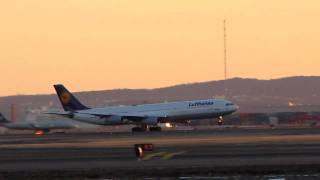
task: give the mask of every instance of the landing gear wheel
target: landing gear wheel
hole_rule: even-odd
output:
[[[219,126],[223,125],[223,117],[221,115],[218,119],[218,124]]]
[[[144,132],[143,128],[139,127],[133,127],[132,130],[132,132]]]
[[[150,126],[149,131],[159,131],[159,132],[163,129],[159,126],[153,126],[155,127],[151,127]]]
[[[134,127],[132,128],[132,132],[144,132],[148,130],[148,126],[144,125],[140,127]]]

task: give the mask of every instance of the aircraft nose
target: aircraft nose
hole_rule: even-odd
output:
[[[240,108],[239,107],[238,105],[234,105],[234,109],[233,107],[234,111],[236,111]]]
[[[240,107],[236,105],[230,102],[231,103],[226,103],[226,109],[229,111],[234,112],[238,110],[239,108]]]

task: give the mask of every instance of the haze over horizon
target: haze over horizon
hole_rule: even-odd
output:
[[[58,83],[66,84],[72,91],[84,91],[126,88],[134,89],[139,88],[156,88],[174,85],[223,79],[223,32],[222,23],[223,19],[227,19],[227,38],[229,74],[229,78],[236,77],[266,79],[272,79],[291,76],[319,76],[320,58],[320,35],[320,26],[316,21],[320,16],[320,2],[315,0],[306,1],[290,0],[277,1],[235,0],[218,1],[212,0],[164,0],[160,1],[140,0],[133,1],[127,0],[106,1],[72,0],[65,1],[17,0],[15,1],[0,1],[0,20],[1,24],[0,33],[0,59],[2,70],[0,96],[4,96],[20,94],[48,94],[54,92],[52,85]]]
[[[91,90],[85,89],[77,91],[73,91],[73,89],[69,89],[69,86],[66,84],[64,84],[68,89],[72,91],[72,93],[91,92],[107,91],[124,90],[152,90],[165,89],[180,86],[190,85],[194,85],[206,83],[223,81],[225,80],[223,79],[220,80],[216,80],[202,81],[185,83],[175,84],[164,86],[159,87],[143,88],[125,88],[127,87],[121,88],[101,89],[89,89]],[[254,80],[263,81],[282,80],[287,79],[306,78],[319,77],[320,79],[320,76],[304,76],[300,75],[302,76],[292,76],[275,78],[267,79],[250,78],[250,77],[245,78],[241,77],[236,77],[226,79],[229,81],[236,80]],[[4,97],[19,96],[27,96],[32,95],[30,96],[37,95],[52,95],[50,94],[56,95],[56,93],[53,88],[53,85],[49,87],[51,87],[52,88],[52,92],[45,93],[25,94],[16,94],[10,95],[0,96],[0,98]]]

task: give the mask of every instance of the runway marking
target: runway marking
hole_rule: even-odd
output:
[[[142,158],[142,160],[149,160],[155,157],[159,157],[163,156],[168,152],[160,152],[156,153],[152,153],[147,155]]]
[[[187,153],[185,151],[181,151],[181,152],[172,153],[168,153],[163,156],[162,159],[167,160],[168,160],[174,157],[175,156]]]
[[[211,135],[203,135],[195,137],[184,137],[170,136],[166,138],[162,137],[155,137],[149,138],[144,136],[138,137],[130,137],[107,139],[96,139],[92,138],[82,139],[74,139],[74,141],[70,141],[70,139],[63,141],[64,140],[59,141],[55,139],[38,139],[34,138],[30,139],[14,139],[6,140],[0,139],[0,148],[52,148],[50,147],[59,148],[67,148],[98,147],[130,147],[135,144],[144,143],[147,141],[160,146],[165,145],[204,145],[235,144],[273,143],[288,143],[292,142],[299,143],[311,143],[320,142],[320,133],[315,135],[283,135],[279,136],[275,135],[253,135],[231,136],[223,137]]]
[[[179,152],[172,153],[166,152],[161,152],[148,154],[141,159],[144,160],[151,160],[152,158],[159,157],[164,160],[168,160],[174,157],[175,156],[180,155],[186,153],[186,151],[181,151]]]

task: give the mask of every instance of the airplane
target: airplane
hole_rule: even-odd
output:
[[[187,101],[169,102],[153,104],[147,104],[124,106],[116,106],[100,108],[90,108],[84,105],[71,93],[61,84],[56,84],[54,87],[64,110],[63,112],[47,112],[47,114],[54,114],[70,118],[79,121],[99,125],[124,125],[131,124],[136,126],[132,128],[132,132],[155,131],[161,131],[161,127],[157,124],[162,123],[186,123],[192,119],[193,120],[213,118],[221,118],[226,115],[228,115],[238,110],[238,106],[229,101],[220,99],[213,99],[201,100]]]
[[[69,129],[76,128],[76,126],[72,124],[66,122],[60,121],[53,121],[47,122],[49,121],[33,123],[24,121],[15,122],[11,122],[8,120],[6,118],[1,112],[0,114],[0,126],[4,127],[8,129],[21,130],[32,130],[36,131],[33,133],[36,135],[42,135],[49,132],[53,129]]]

